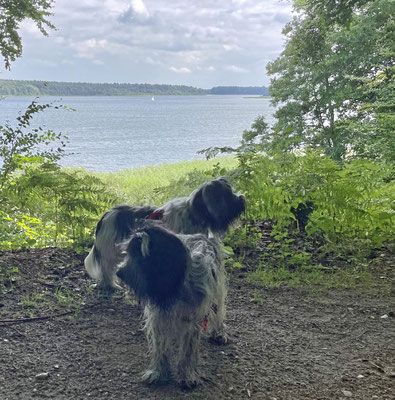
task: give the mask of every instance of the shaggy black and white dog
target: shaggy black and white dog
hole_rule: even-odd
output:
[[[159,219],[172,231],[176,233],[188,234],[201,233],[208,236],[210,232],[217,235],[226,231],[232,222],[238,218],[245,209],[245,200],[243,195],[235,194],[226,178],[219,178],[203,184],[188,196],[171,200],[162,207],[147,206],[143,207],[133,206],[118,206],[106,212],[97,225],[95,243],[85,261],[85,267],[89,275],[96,280],[103,289],[114,289],[119,287],[115,273],[118,265],[122,260],[119,244],[130,237],[132,231],[146,218]]]
[[[224,269],[222,248],[216,238],[209,238],[202,234],[185,235],[175,234],[154,221],[147,221],[123,245],[123,253],[124,259],[117,272],[118,277],[135,291],[135,295],[145,304],[145,329],[151,356],[150,368],[143,374],[143,379],[150,383],[162,382],[173,378],[178,384],[188,388],[193,387],[201,381],[197,370],[199,345],[201,334],[207,327],[212,331],[212,335],[217,336],[223,328],[223,316],[226,291],[226,278]]]

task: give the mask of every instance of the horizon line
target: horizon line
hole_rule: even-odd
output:
[[[29,79],[18,79],[0,78],[0,81],[24,81],[28,82],[28,81],[48,83],[74,83],[97,84],[103,84],[103,85],[107,84],[111,85],[115,84],[136,85],[150,85],[154,86],[157,85],[178,86],[182,86],[206,90],[219,87],[227,87],[250,88],[268,88],[268,86],[262,85],[251,86],[251,85],[247,86],[231,85],[233,84],[225,85],[220,85],[211,87],[206,89],[195,86],[183,84],[156,83],[150,83],[146,82],[142,83],[134,82],[136,83],[124,82],[100,82],[78,81],[67,81],[51,80]]]

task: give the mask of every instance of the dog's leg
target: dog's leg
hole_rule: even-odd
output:
[[[98,282],[97,287],[103,295],[110,294],[116,290],[122,288],[118,285],[115,273],[116,266],[119,262],[119,257],[115,245],[109,246],[110,245],[104,246],[102,245],[99,253],[94,245],[84,262],[87,273]]]
[[[151,384],[162,383],[168,381],[170,378],[170,367],[168,359],[162,352],[162,347],[158,341],[154,344],[154,348],[150,351],[152,351],[152,356],[150,368],[143,373],[142,380],[145,382]]]
[[[149,369],[144,373],[142,379],[146,382],[151,384],[164,382],[169,380],[171,374],[169,360],[169,351],[172,345],[169,341],[169,337],[163,332],[163,318],[155,312],[146,307],[144,312],[146,319],[146,323],[145,328],[151,355],[151,361]]]
[[[102,278],[99,283],[98,287],[102,292],[106,293],[112,293],[116,290],[122,289],[118,282],[117,276],[115,275],[115,271],[116,267],[119,262],[118,258],[114,256],[115,257],[108,257],[103,257],[101,270],[102,270]]]
[[[227,281],[224,269],[218,276],[218,282],[215,295],[214,302],[212,306],[212,311],[210,312],[208,324],[211,330],[210,337],[210,341],[220,345],[228,344],[229,338],[226,332],[226,327],[224,322],[226,315],[226,307],[225,303],[227,292]]]
[[[200,338],[201,326],[200,325],[192,325],[192,327],[188,321],[188,326],[184,327],[183,332],[178,332],[179,347],[178,352],[178,357],[176,357],[176,382],[185,388],[190,389],[198,385],[202,381],[197,370]]]

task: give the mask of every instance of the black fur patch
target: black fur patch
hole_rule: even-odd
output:
[[[136,222],[140,221],[145,218],[156,209],[150,206],[142,207],[119,206],[114,208],[117,212],[116,218],[115,227],[117,234],[116,241],[122,240],[130,236],[132,229],[136,229]]]
[[[136,228],[141,221],[154,211],[158,207],[152,206],[132,206],[122,205],[113,208],[105,213],[102,217],[97,225],[96,230],[96,238],[101,228],[102,228],[104,218],[112,211],[116,213],[115,219],[116,243],[130,236],[132,230]]]
[[[196,223],[198,225],[202,225],[204,221],[206,226],[210,226],[214,224],[214,220],[205,204],[203,197],[203,191],[201,187],[195,194],[192,200],[191,207],[192,205],[191,214],[192,218]]]
[[[214,231],[226,231],[230,224],[240,216],[245,210],[245,201],[244,196],[234,194],[230,185],[225,178],[220,178],[210,182],[204,183],[195,195],[192,201],[193,213],[199,221],[207,221],[207,226],[211,228]]]
[[[133,289],[139,299],[148,301],[162,309],[168,309],[178,298],[184,283],[186,271],[189,262],[189,253],[179,238],[173,233],[158,225],[146,222],[144,228],[140,229],[131,239],[127,247],[128,260],[126,265],[117,272],[118,277]],[[145,257],[142,253],[142,237],[138,234],[146,234],[149,238],[148,253]]]

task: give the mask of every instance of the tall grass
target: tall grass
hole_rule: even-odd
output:
[[[229,156],[225,157],[219,157],[208,161],[204,160],[183,161],[173,164],[164,164],[157,166],[151,166],[135,169],[124,170],[108,173],[95,173],[95,175],[103,181],[111,192],[115,193],[117,197],[122,202],[135,205],[150,204],[160,204],[175,196],[183,196],[190,193],[190,185],[184,183],[179,185],[176,184],[177,181],[185,181],[188,176],[191,181],[194,176],[196,181],[200,181],[209,180],[209,176],[212,176],[213,171],[229,170],[237,167],[237,161],[234,157]],[[176,194],[169,186],[177,186]],[[192,182],[195,184],[202,182]]]

